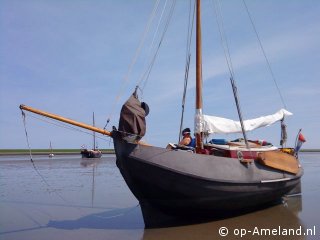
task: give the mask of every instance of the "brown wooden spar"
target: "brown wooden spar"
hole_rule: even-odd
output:
[[[46,112],[21,104],[20,107],[20,109],[35,113],[36,114],[51,118],[56,120],[60,121],[73,125],[90,130],[96,132],[100,133],[104,135],[111,136],[111,132],[83,123],[70,119],[54,114]]]
[[[202,130],[201,126],[202,110],[202,55],[201,34],[201,4],[200,0],[197,0],[196,9],[196,114],[195,126],[196,134],[196,152],[198,153],[202,151],[203,147]]]

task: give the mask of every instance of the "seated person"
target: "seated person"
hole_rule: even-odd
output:
[[[189,147],[195,148],[195,139],[191,137],[191,132],[190,128],[185,128],[182,132],[183,139],[180,141],[178,145],[183,145]]]
[[[193,150],[195,147],[196,143],[195,138],[192,138],[191,136],[191,132],[190,128],[185,128],[182,132],[183,139],[177,144],[175,144],[169,143],[166,148],[169,149],[174,149],[189,150]]]

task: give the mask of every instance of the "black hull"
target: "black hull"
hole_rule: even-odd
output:
[[[176,151],[127,143],[120,140],[114,139],[117,161],[117,165],[129,188],[139,201],[142,209],[146,227],[156,227],[158,223],[154,214],[164,215],[170,218],[183,218],[192,216],[192,218],[215,218],[219,216],[240,211],[247,211],[262,207],[280,200],[282,196],[288,193],[299,184],[302,173],[302,169],[297,175],[289,174],[254,163],[246,166],[235,159],[189,153],[181,151]]]

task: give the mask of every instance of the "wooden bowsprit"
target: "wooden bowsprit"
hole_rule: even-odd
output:
[[[104,129],[99,128],[91,125],[80,122],[54,114],[37,109],[36,109],[32,107],[21,104],[19,107],[22,110],[24,110],[40,115],[53,119],[63,122],[86,129],[111,137],[113,137],[111,132]],[[150,146],[148,143],[141,141],[137,141],[139,142],[134,142],[134,143],[139,145]]]
[[[73,125],[86,129],[96,132],[100,133],[101,134],[106,135],[111,137],[112,133],[108,131],[100,128],[83,123],[67,118],[54,114],[50,113],[37,109],[21,104],[20,107],[21,110],[25,110],[33,113],[47,117],[53,119],[67,123]]]

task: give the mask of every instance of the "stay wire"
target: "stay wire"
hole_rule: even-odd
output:
[[[181,134],[183,126],[184,116],[185,108],[185,104],[187,89],[189,77],[189,73],[191,54],[191,43],[193,30],[194,24],[195,14],[195,10],[196,6],[194,1],[193,12],[192,18],[191,15],[192,7],[191,3],[192,1],[190,0],[189,3],[189,9],[188,26],[187,37],[186,56],[185,76],[184,81],[184,87],[182,101],[182,107],[181,105],[182,110],[181,114],[180,125],[178,136],[178,142],[182,141],[181,140]]]
[[[186,93],[187,86],[188,82],[189,71],[191,55],[191,43],[193,31],[195,15],[196,5],[194,1],[193,12],[192,18],[191,15],[191,0],[190,0],[189,11],[189,16],[188,27],[187,38],[186,57],[186,68],[185,75],[184,88],[184,92],[182,102],[183,107],[185,105]]]
[[[176,3],[176,0],[174,0],[170,8],[168,16],[165,23],[164,29],[161,36],[158,46],[151,61],[149,66],[144,75],[142,79],[140,80],[139,85],[143,83],[142,91],[143,90],[144,90],[149,79],[149,77],[155,62],[157,56],[168,28],[169,24],[173,14]]]
[[[228,43],[227,37],[225,31],[224,23],[222,13],[221,4],[219,0],[215,0],[217,1],[213,1],[214,11],[215,11],[216,19],[220,35],[221,44],[222,44],[226,61],[229,69],[230,75],[231,75],[230,80],[236,105],[237,110],[241,126],[243,136],[245,140],[246,147],[250,150],[250,147],[248,142],[244,125],[240,101],[238,95],[238,91],[234,73],[233,66],[231,58],[230,49]],[[252,152],[250,151],[250,152],[252,156]]]
[[[57,121],[51,120],[45,117],[41,118],[28,114],[25,114],[31,117],[40,121],[42,121],[56,126],[70,130],[80,132],[89,135],[93,136],[93,134],[89,132],[81,130],[81,129],[64,124],[61,123]],[[97,136],[95,137],[105,141],[109,141],[108,140],[100,136]]]
[[[220,35],[220,39],[224,52],[225,57],[230,74],[233,79],[235,79],[231,57],[227,37],[224,30],[224,23],[223,18],[221,12],[222,12],[221,7],[220,1],[216,0],[217,1],[213,1],[214,10],[219,31]]]
[[[240,119],[241,122],[242,120],[242,113],[238,96],[237,83],[236,85],[235,74],[233,69],[233,65],[232,63],[230,50],[226,34],[225,34],[223,17],[221,13],[222,12],[221,5],[219,0],[215,0],[217,1],[213,1],[213,4],[217,23],[220,35],[221,44],[222,44],[226,61],[228,66],[229,72],[231,76],[230,80],[231,82],[233,92],[235,95],[236,107],[237,105],[238,112]],[[245,134],[246,136],[245,131],[243,134],[246,139]]]
[[[230,79],[233,91],[236,90],[234,93],[236,93],[236,101],[239,103],[236,103],[240,113],[238,114],[242,115],[240,106],[240,102],[238,98],[238,93],[237,86],[235,78],[235,73],[234,73],[230,50],[226,34],[225,34],[223,17],[221,13],[222,12],[221,5],[219,0],[215,0],[217,1],[213,1],[213,4],[217,23],[220,35],[221,44],[222,44],[224,52],[225,57],[231,77]]]
[[[157,0],[154,5],[153,9],[149,17],[149,19],[146,25],[139,44],[136,50],[133,58],[131,62],[125,75],[122,80],[121,86],[111,108],[111,110],[105,126],[104,127],[105,130],[107,126],[114,114],[115,108],[117,103],[118,103],[122,96],[124,89],[126,86],[128,81],[134,65],[135,65],[140,54],[141,50],[146,38],[148,32],[149,32],[151,24],[153,21],[154,17],[159,5],[160,0]]]
[[[157,48],[153,57],[148,68],[143,76],[143,77],[140,82],[143,82],[142,90],[144,90],[148,81],[157,56],[160,48],[162,44],[164,37],[169,25],[171,18],[173,14],[173,12],[176,2],[176,0],[174,0],[172,3],[167,20],[165,24],[163,32]]]
[[[281,100],[284,107],[285,108],[287,108],[286,104],[283,97],[277,82],[273,71],[271,67],[271,65],[269,61],[263,46],[262,43],[261,39],[256,28],[253,20],[252,15],[251,15],[245,0],[243,0],[243,3],[245,7],[247,13],[253,28],[256,36],[258,40],[260,47],[265,59],[269,70],[272,78],[276,87]]]
[[[146,67],[148,70],[149,66],[147,67],[149,60],[150,59],[152,54],[152,50],[154,47],[156,38],[158,34],[160,26],[162,22],[163,16],[167,5],[167,1],[169,0],[166,0],[161,12],[156,29],[154,32],[152,41],[151,42],[147,56],[144,64],[144,68]],[[137,86],[141,85],[141,83],[143,80],[145,76],[147,71],[143,73],[142,73],[139,79],[140,79],[138,84],[137,85]]]

